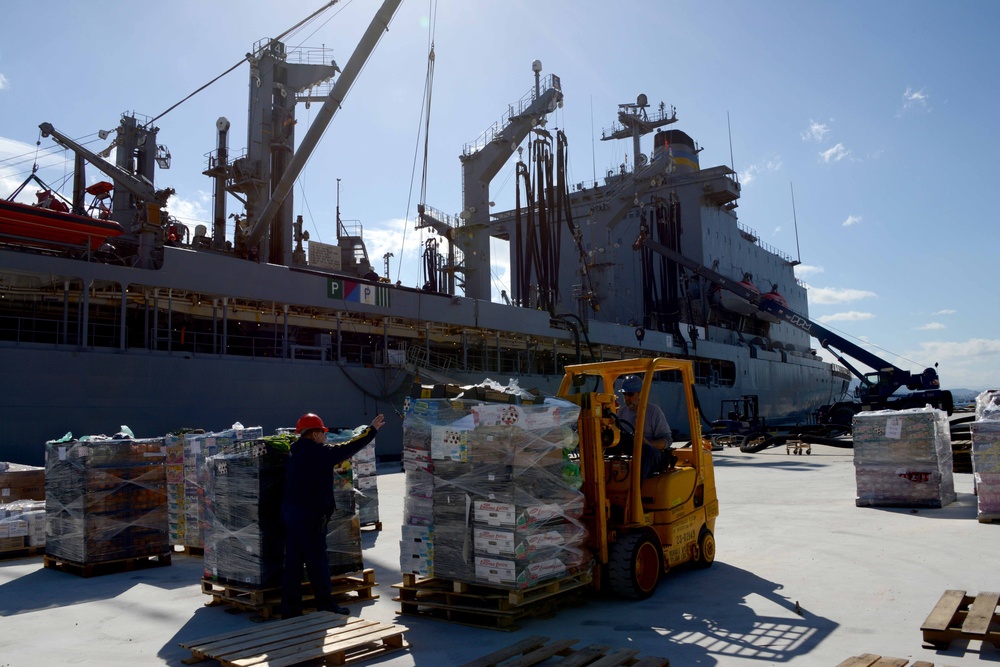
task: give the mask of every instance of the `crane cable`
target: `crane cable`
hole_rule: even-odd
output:
[[[418,221],[426,203],[426,192],[428,169],[430,113],[432,94],[435,58],[435,40],[437,5],[436,0],[429,0],[428,9],[429,22],[427,71],[423,98],[420,113],[420,119],[423,123],[423,139],[424,147],[420,193],[418,205]],[[406,235],[408,225],[404,222],[400,247],[400,260],[397,266],[396,278],[399,283],[402,268],[404,264]],[[413,181],[416,170],[417,155],[419,150],[421,132],[418,121],[417,143],[415,147],[409,192],[412,196]],[[404,221],[408,219],[411,201],[408,196]]]

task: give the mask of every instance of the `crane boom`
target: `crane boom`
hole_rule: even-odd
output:
[[[890,407],[893,394],[902,387],[923,393],[914,396],[912,402],[924,399],[930,404],[942,407],[950,412],[953,406],[950,392],[940,390],[939,378],[935,368],[927,368],[922,373],[914,374],[898,367],[809,318],[794,311],[774,300],[765,298],[757,292],[692,260],[680,253],[641,234],[633,245],[634,251],[645,247],[677,263],[714,284],[739,296],[754,305],[757,309],[805,332],[818,340],[821,346],[836,356],[862,383],[858,390],[858,398],[863,405],[879,408]],[[864,374],[843,358],[845,354],[873,369],[874,373]]]
[[[250,247],[260,242],[267,231],[268,226],[289,193],[302,170],[318,143],[377,44],[382,34],[388,30],[388,26],[402,0],[385,0],[368,27],[302,140],[299,148],[295,153],[274,189],[269,200],[256,220],[252,220],[247,236],[247,243]]]

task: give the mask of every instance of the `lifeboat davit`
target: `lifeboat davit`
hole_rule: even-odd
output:
[[[39,203],[32,205],[0,199],[0,242],[58,249],[82,249],[97,250],[109,238],[120,236],[126,230],[115,221],[95,219],[89,216],[71,213],[67,205],[47,191],[40,191],[38,195]]]
[[[784,296],[779,293],[776,284],[772,286],[771,291],[762,295],[762,301],[768,301],[779,306],[784,309],[788,309],[788,303]],[[766,322],[775,323],[782,321],[779,317],[767,311],[762,310],[757,313],[758,318]]]
[[[745,316],[751,315],[757,312],[757,308],[754,304],[738,295],[725,289],[718,288],[718,297],[719,305],[726,310]],[[755,294],[759,294],[759,290],[753,283],[751,274],[745,273],[742,280],[740,280],[738,284]]]

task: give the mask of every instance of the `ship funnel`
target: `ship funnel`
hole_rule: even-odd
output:
[[[673,173],[688,173],[700,170],[698,151],[692,138],[681,130],[670,130],[658,131],[655,135],[653,156],[655,160],[663,151],[669,151],[674,161],[675,168]]]

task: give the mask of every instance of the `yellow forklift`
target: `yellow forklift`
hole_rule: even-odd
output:
[[[643,599],[653,594],[662,576],[674,567],[688,562],[697,567],[709,567],[715,559],[714,528],[718,510],[711,444],[702,438],[701,421],[693,396],[694,376],[691,361],[665,358],[643,358],[567,366],[557,395],[580,406],[578,455],[586,504],[582,520],[589,531],[588,544],[596,560],[594,587],[628,598]],[[670,466],[642,481],[640,475],[641,436],[643,428],[654,378],[659,388],[682,393],[687,409],[689,442],[673,444]],[[616,389],[630,375],[643,378],[635,425],[618,418]],[[670,424],[682,432],[684,424]]]

